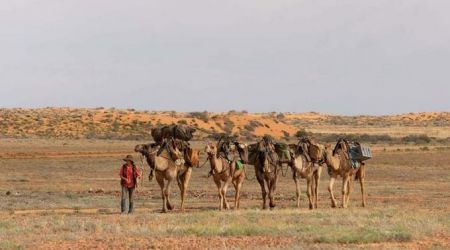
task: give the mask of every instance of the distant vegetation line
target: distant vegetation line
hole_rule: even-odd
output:
[[[450,113],[446,112],[422,113],[413,113],[401,115],[385,116],[338,116],[312,112],[306,113],[251,113],[244,111],[231,111],[224,113],[197,112],[183,113],[172,111],[160,112],[100,108],[91,109],[61,108],[25,109],[19,108],[9,109],[0,109],[0,136],[4,138],[41,138],[96,139],[151,140],[150,131],[152,127],[170,124],[183,124],[197,128],[196,139],[204,139],[218,133],[236,134],[244,139],[252,140],[267,133],[278,139],[293,139],[298,133],[313,136],[324,141],[333,141],[340,137],[345,136],[373,143],[379,142],[394,143],[447,143],[450,139],[446,135],[435,138],[427,133],[428,128],[450,128]],[[419,134],[409,134],[401,130],[402,134],[390,133],[389,127],[401,127],[418,129],[424,132]],[[340,127],[338,132],[329,128]],[[369,132],[365,133],[365,127]]]

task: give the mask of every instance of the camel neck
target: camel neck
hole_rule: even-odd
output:
[[[155,169],[155,161],[154,157],[151,156],[154,154],[150,154],[147,152],[145,152],[144,155],[146,158],[149,165],[152,169]]]
[[[220,158],[215,155],[212,157],[210,157],[210,163],[212,168],[217,172],[221,172],[223,169],[223,164]]]
[[[334,168],[338,167],[337,166],[337,164],[339,160],[338,154],[334,155],[335,154],[331,154],[331,155],[327,153],[326,157],[325,158],[326,164],[333,167]]]

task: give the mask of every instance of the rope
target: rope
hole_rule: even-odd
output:
[[[197,168],[201,168],[209,161],[210,157],[208,156],[203,164],[202,164]]]
[[[140,185],[141,187],[143,184],[143,180],[144,170],[144,166],[145,164],[144,163],[142,154],[139,154],[139,156],[141,164],[140,168],[141,172]]]

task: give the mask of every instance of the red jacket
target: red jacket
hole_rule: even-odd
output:
[[[141,176],[140,172],[138,168],[134,166],[130,166],[126,164],[124,164],[120,169],[119,177],[120,176],[126,178],[127,181],[125,181],[121,179],[121,185],[126,187],[129,188],[135,188],[137,182],[137,178]]]

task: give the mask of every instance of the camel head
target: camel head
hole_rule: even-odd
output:
[[[247,164],[249,160],[249,152],[248,145],[243,143],[240,143],[236,142],[236,147],[240,157],[244,164]]]
[[[143,154],[145,154],[143,153],[148,151],[148,145],[146,144],[139,144],[135,146],[134,151],[139,153]]]
[[[324,158],[327,162],[331,162],[330,160],[334,155],[334,149],[331,144],[328,143],[324,145]]]
[[[207,155],[207,156],[211,158],[211,157],[215,157],[217,153],[217,148],[214,144],[210,143],[206,143],[208,144],[206,145],[204,151]]]
[[[273,151],[260,151],[258,156],[258,160],[261,168],[263,169],[264,173],[271,173],[272,171],[271,167],[275,167],[276,168],[278,164],[278,159],[279,161],[277,154]]]
[[[185,160],[186,164],[190,167],[196,166],[197,167],[201,166],[200,165],[199,163],[200,163],[199,159],[200,151],[198,150],[193,149],[189,147],[189,148],[186,149],[185,154]]]

